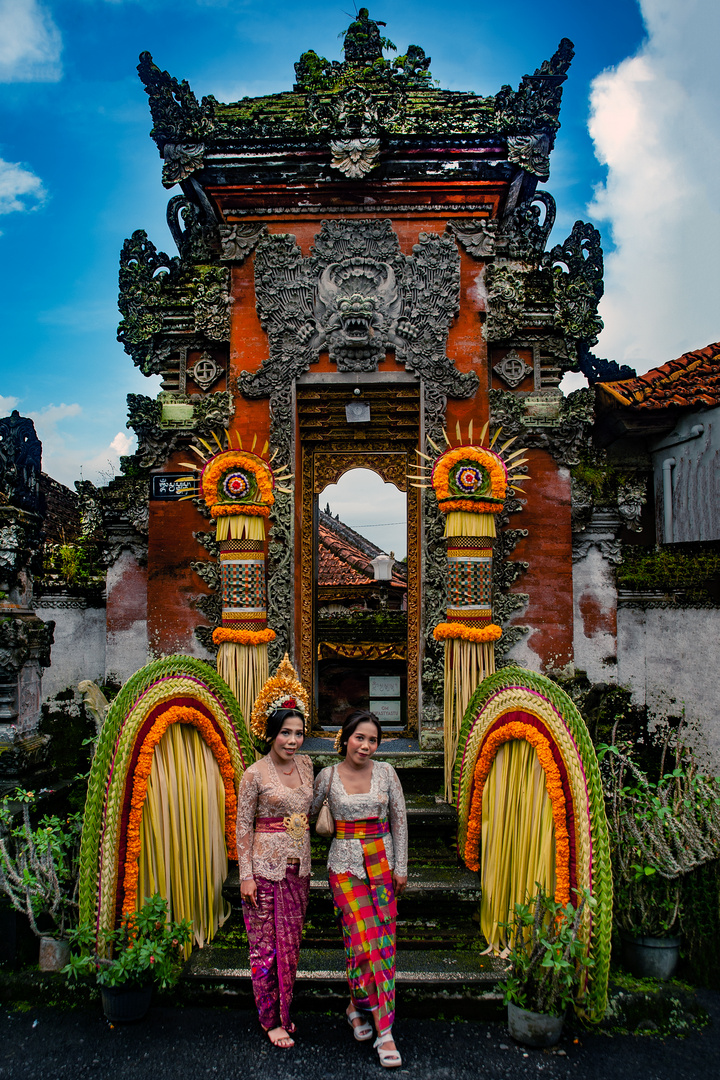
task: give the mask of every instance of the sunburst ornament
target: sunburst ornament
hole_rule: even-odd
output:
[[[521,456],[527,452],[522,449],[508,452],[517,437],[511,438],[500,444],[501,429],[497,429],[489,445],[483,445],[490,425],[484,424],[478,443],[473,443],[473,421],[469,421],[467,439],[463,440],[460,424],[456,425],[457,442],[455,446],[443,428],[443,435],[446,445],[445,450],[428,438],[428,442],[437,456],[431,457],[418,451],[417,473],[409,476],[415,487],[434,489],[440,510],[446,515],[445,536],[496,536],[494,516],[501,512],[509,490],[523,492],[518,483],[530,478],[520,470],[528,459]]]

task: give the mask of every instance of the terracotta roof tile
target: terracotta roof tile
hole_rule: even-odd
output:
[[[339,535],[320,520],[318,528],[319,550],[319,569],[318,584],[322,586],[344,584],[371,584],[374,580],[374,573],[370,561],[370,557],[350,542],[345,535]],[[400,587],[406,587],[406,582],[394,572],[391,584]],[[345,534],[352,530],[345,526]]]
[[[596,384],[601,396],[606,396],[611,404],[618,404],[635,409],[651,409],[656,410],[673,407],[710,406],[720,405],[720,342],[709,345],[703,349],[688,353],[636,378]]]

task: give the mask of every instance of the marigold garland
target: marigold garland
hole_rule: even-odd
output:
[[[243,469],[254,476],[262,502],[270,506],[274,503],[274,477],[268,464],[254,454],[241,451],[224,451],[209,460],[202,471],[201,480],[203,495],[206,503],[212,511],[218,504],[218,485],[221,477],[233,468]],[[243,513],[248,511],[250,505],[239,502],[233,504],[237,513],[237,507],[243,506]]]
[[[212,640],[217,645],[227,642],[244,645],[258,645],[270,643],[276,639],[276,632],[269,628],[258,630],[237,629],[224,627],[218,627],[213,631]]]
[[[468,445],[449,450],[443,454],[434,466],[431,479],[438,499],[455,498],[455,493],[450,490],[449,475],[452,468],[459,462],[467,460],[474,461],[488,472],[490,480],[492,498],[504,500],[507,487],[508,475],[507,470],[501,458],[489,449]]]
[[[169,706],[153,724],[144,741],[138,756],[134,774],[131,801],[126,833],[126,847],[123,880],[123,915],[128,915],[135,910],[139,871],[139,859],[141,847],[140,830],[142,815],[155,749],[172,723],[185,723],[196,727],[211,750],[219,768],[225,791],[225,835],[229,858],[233,858],[236,848],[236,827],[237,805],[234,781],[235,775],[229,752],[223,741],[208,718],[194,708],[187,706]]]
[[[243,503],[237,503],[235,504],[217,504],[210,506],[210,511],[213,518],[239,516],[250,516],[269,517],[271,510],[271,505]]]
[[[451,497],[442,500],[438,497],[438,504],[442,513],[461,512],[482,514],[480,513],[486,513],[497,514],[501,512],[503,507],[503,502],[499,500],[496,502],[490,502],[485,499],[481,499],[457,498]]]
[[[500,745],[514,739],[524,739],[533,746],[545,774],[546,789],[550,800],[555,828],[556,868],[556,882],[555,901],[565,906],[570,900],[570,840],[567,825],[567,806],[559,768],[553,756],[549,740],[533,726],[519,721],[512,721],[491,732],[484,742],[476,763],[474,773],[474,787],[469,814],[464,854],[464,859],[469,870],[480,871],[479,850],[482,825],[482,801],[485,784]]]
[[[445,622],[437,625],[433,631],[433,637],[438,641],[445,641],[451,639],[459,639],[471,642],[479,643],[494,642],[502,636],[502,627],[492,623],[480,628],[467,626],[459,622]]]
[[[277,670],[276,674],[266,681],[254,704],[251,715],[251,732],[257,739],[265,739],[268,714],[276,708],[278,699],[283,698],[295,698],[299,703],[299,710],[306,717],[308,712],[309,700],[307,692],[299,680],[296,672],[286,653]]]

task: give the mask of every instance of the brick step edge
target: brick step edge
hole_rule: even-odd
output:
[[[440,950],[399,950],[397,954],[396,980],[399,985],[433,985],[474,984],[493,985],[508,974],[508,963],[497,958],[467,951],[450,953]],[[183,974],[185,978],[201,980],[234,980],[250,978],[247,949],[215,949],[211,946],[194,952],[185,967]],[[306,949],[301,954],[296,981],[332,982],[345,980],[345,955],[343,949],[314,950]]]

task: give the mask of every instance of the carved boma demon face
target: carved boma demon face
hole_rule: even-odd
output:
[[[315,309],[315,317],[332,360],[342,360],[355,366],[384,357],[390,335],[397,321],[402,305],[393,268],[386,263],[367,258],[354,258],[331,264],[323,272],[319,281]]]

